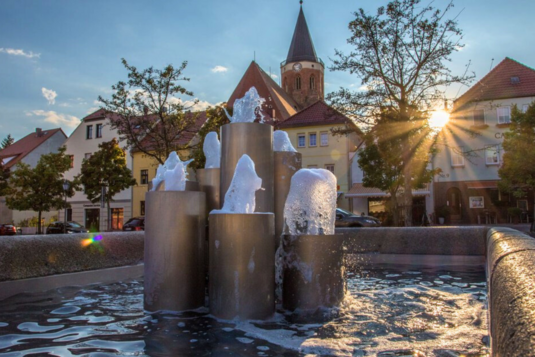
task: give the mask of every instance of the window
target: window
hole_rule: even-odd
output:
[[[140,201],[140,215],[143,215],[144,217],[145,213],[145,201]]]
[[[301,88],[301,77],[299,76],[297,76],[295,80],[295,86],[296,90],[300,90]]]
[[[499,154],[499,148],[496,146],[490,146],[485,148],[486,165],[498,165],[500,161]]]
[[[140,180],[142,185],[144,185],[148,184],[148,170],[144,169],[146,170],[140,170]]]
[[[112,230],[122,230],[124,217],[124,209],[122,208],[112,208],[111,211],[111,216],[112,222],[111,226]]]
[[[92,153],[85,153],[84,156],[85,159],[88,160],[89,160],[92,155]]]
[[[506,107],[501,107],[497,108],[498,124],[503,124],[510,123],[510,107],[508,106],[504,106]]]
[[[527,211],[528,209],[528,204],[527,200],[518,200],[517,203],[517,207],[524,211]]]
[[[328,146],[329,137],[327,132],[323,132],[321,133],[320,134],[320,145],[323,146]]]
[[[102,138],[102,130],[103,124],[97,124],[96,127],[96,138]]]
[[[298,147],[302,147],[301,148],[306,146],[305,142],[306,138],[305,140],[305,134],[298,134]]]
[[[475,125],[484,125],[485,123],[485,121],[484,110],[480,109],[482,110],[474,110],[473,116],[474,124]]]
[[[71,221],[73,220],[72,217],[72,208],[68,208],[66,212],[67,217],[66,219],[67,221]]]
[[[325,167],[326,170],[328,170],[334,174],[334,166],[336,165],[332,164],[326,164]]]
[[[309,136],[309,145],[310,147],[314,147],[317,146],[317,134],[315,133],[310,133]]]
[[[524,104],[522,107],[522,112],[525,113],[526,113],[529,107],[529,104]]]
[[[310,78],[310,89],[313,89],[311,90],[315,89],[315,77],[312,75]]]
[[[86,139],[92,139],[93,130],[93,126],[92,125],[88,125],[86,128]]]
[[[451,151],[451,160],[452,166],[464,166],[464,162],[463,149],[462,147],[457,147],[459,148],[452,148]]]
[[[70,168],[73,168],[74,166],[74,155],[69,155],[70,161]]]

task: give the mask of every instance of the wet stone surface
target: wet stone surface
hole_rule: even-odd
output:
[[[486,285],[483,271],[466,269],[462,272],[394,269],[385,268],[372,270],[352,269],[347,278],[347,295],[340,309],[317,311],[309,314],[280,312],[270,321],[218,321],[209,315],[207,309],[178,313],[172,312],[148,313],[143,311],[143,281],[134,281],[81,288],[65,288],[38,294],[22,294],[0,302],[0,356],[276,356],[403,356],[472,357],[487,356],[489,352],[486,315]]]

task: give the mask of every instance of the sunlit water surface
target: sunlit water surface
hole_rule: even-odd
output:
[[[340,310],[319,312],[314,316],[280,313],[270,322],[237,322],[219,321],[210,316],[206,309],[186,312],[149,314],[143,311],[143,281],[130,281],[100,286],[94,285],[83,288],[64,288],[38,294],[22,294],[0,302],[0,356],[283,356],[328,355],[351,356],[434,356],[444,357],[467,356],[488,356],[488,344],[485,276],[482,270],[441,271],[382,268],[371,270],[354,270],[348,273],[348,293]]]

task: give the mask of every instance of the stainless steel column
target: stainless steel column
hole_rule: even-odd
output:
[[[274,152],[274,189],[275,195],[274,199],[275,215],[275,247],[278,248],[280,241],[280,237],[283,232],[284,222],[284,207],[290,188],[292,176],[302,167],[302,154],[295,152]]]
[[[298,309],[311,310],[320,307],[329,307],[338,306],[344,298],[345,292],[343,257],[343,235],[305,235],[297,236],[283,235],[284,260],[283,283],[283,309],[292,310]]]
[[[262,213],[260,214],[211,214],[209,220],[210,232],[209,236],[210,274],[209,290],[210,302],[210,312],[216,317],[230,320],[236,317],[243,319],[266,319],[272,316],[275,311],[274,289],[275,279],[275,252],[273,244],[274,226],[274,213]]]
[[[185,191],[200,191],[200,186],[199,182],[195,181],[191,181],[187,180],[185,184]]]
[[[266,190],[260,190],[256,192],[256,207],[255,212],[274,212],[273,161],[273,128],[270,124],[250,123],[232,123],[221,126],[221,186],[220,191],[221,205],[223,207],[225,195],[231,183],[238,160],[245,154],[249,155],[254,162],[257,175],[262,179],[262,187]]]
[[[149,311],[166,310],[177,311],[196,308],[204,306],[205,287],[204,268],[205,227],[206,223],[205,208],[205,193],[189,191],[151,191],[146,194],[145,244],[144,261],[144,308]]]
[[[197,178],[199,185],[200,190],[206,194],[206,205],[207,215],[214,209],[221,209],[220,200],[220,168],[210,168],[208,169],[197,169]]]

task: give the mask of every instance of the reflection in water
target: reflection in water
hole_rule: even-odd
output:
[[[151,314],[143,312],[142,281],[134,281],[81,288],[64,288],[38,294],[22,294],[0,302],[0,356],[23,356],[28,354],[43,356],[199,356],[207,355],[224,356],[296,356],[309,354],[355,356],[487,356],[486,291],[483,272],[466,270],[461,273],[453,271],[442,271],[377,269],[365,271],[354,270],[348,273],[348,293],[342,307],[336,310],[317,312],[325,318],[323,323],[310,323],[309,317],[296,314],[278,315],[270,322],[224,322],[212,318],[205,309],[180,313],[164,312]]]

